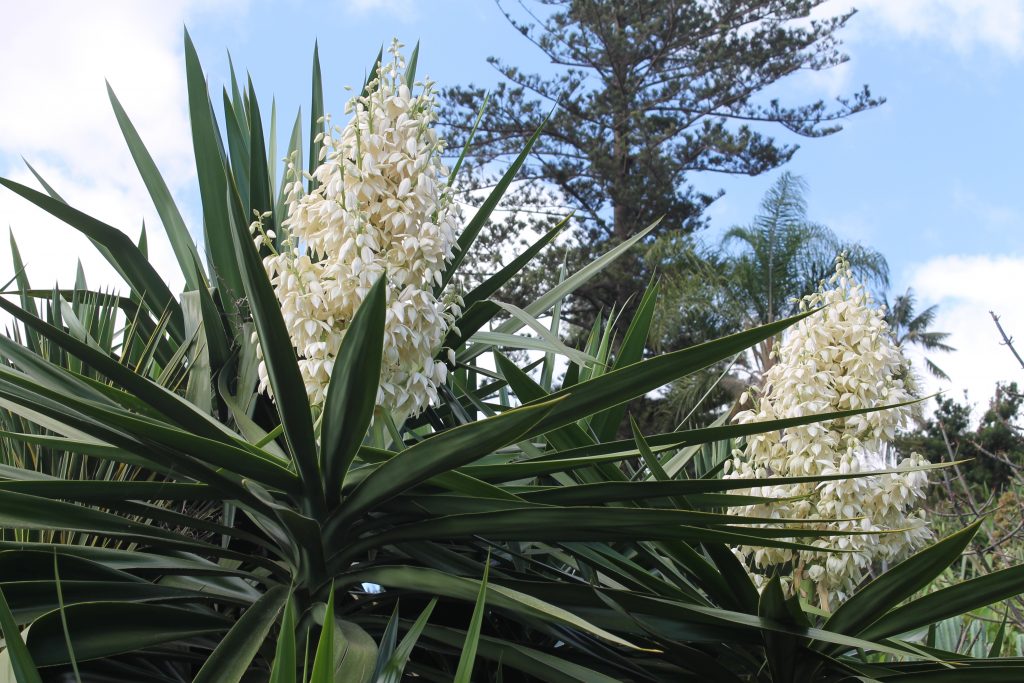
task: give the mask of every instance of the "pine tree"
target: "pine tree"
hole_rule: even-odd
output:
[[[521,176],[549,190],[549,206],[494,227],[491,250],[530,223],[546,219],[545,208],[574,209],[577,228],[569,261],[582,261],[664,217],[659,229],[690,233],[705,225],[704,209],[721,194],[696,190],[689,178],[700,171],[756,176],[788,162],[798,146],[773,138],[773,126],[811,139],[836,133],[841,119],[879,104],[867,87],[830,105],[822,100],[790,106],[770,97],[769,87],[800,71],[828,69],[846,60],[836,35],[854,13],[809,19],[821,0],[526,0],[514,3],[495,0],[510,22],[552,61],[554,75],[532,74],[495,57],[490,60],[505,79],[491,94],[468,154],[479,184],[487,184],[492,160],[520,151],[523,140],[547,120]],[[637,256],[581,291],[581,322],[592,319],[597,310],[621,304],[650,274]],[[442,118],[456,140],[465,137],[486,92],[473,85],[445,90]],[[537,185],[532,186],[513,206],[537,210]],[[547,268],[545,277],[552,277],[558,268]]]

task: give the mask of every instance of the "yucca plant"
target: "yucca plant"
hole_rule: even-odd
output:
[[[740,545],[804,549],[828,533],[805,524],[730,514],[729,509],[768,501],[734,492],[753,483],[719,477],[730,439],[865,412],[860,410],[618,439],[627,401],[777,335],[802,315],[686,350],[643,359],[658,287],[648,288],[632,321],[596,327],[583,349],[567,348],[557,337],[562,299],[645,236],[634,236],[521,310],[490,299],[556,236],[557,228],[461,298],[465,305],[444,342],[453,366],[435,404],[409,420],[393,420],[377,406],[389,302],[385,275],[368,289],[333,358],[325,400],[313,408],[280,302],[249,228],[252,215],[262,216],[265,239],[281,249],[280,226],[288,217],[287,178],[276,182],[276,113],[271,114],[268,143],[252,83],[225,93],[222,136],[195,49],[185,35],[189,103],[203,211],[206,266],[142,141],[111,91],[113,109],[182,268],[187,291],[175,297],[138,246],[118,230],[69,206],[44,182],[44,193],[2,178],[0,183],[90,237],[129,285],[128,296],[104,298],[84,287],[46,293],[17,280],[19,303],[0,298],[0,307],[19,322],[21,335],[0,341],[0,405],[10,458],[0,472],[0,525],[12,532],[0,544],[0,614],[8,676],[17,681],[374,681],[516,681],[843,680],[1018,680],[1019,660],[967,660],[906,636],[941,620],[1020,592],[1024,575],[1016,567],[901,604],[958,557],[974,529],[955,534],[883,574],[829,615],[813,612],[770,581],[760,594],[731,548]],[[324,138],[320,67],[314,51],[311,131],[305,139],[297,119],[288,155],[293,167],[309,139],[308,191],[312,191]],[[447,284],[530,150],[532,139],[464,229],[440,279]],[[542,351],[538,375],[500,353],[509,347]],[[569,362],[564,377],[555,382],[559,355]],[[404,77],[415,84],[415,51]],[[262,376],[274,398],[260,391]]]

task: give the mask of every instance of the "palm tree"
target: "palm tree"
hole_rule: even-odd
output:
[[[944,342],[950,335],[946,332],[936,332],[929,329],[934,322],[937,311],[937,305],[933,305],[918,314],[915,309],[916,299],[912,289],[908,289],[905,294],[898,295],[891,306],[887,305],[886,319],[898,344],[904,348],[911,344],[917,345],[926,351],[939,351],[948,352],[956,349]],[[941,380],[949,380],[949,376],[926,356],[924,363],[931,375]]]
[[[774,321],[796,313],[799,300],[817,289],[822,280],[833,274],[837,255],[845,254],[859,280],[881,291],[888,285],[888,266],[883,254],[860,244],[842,240],[831,229],[807,219],[806,184],[803,179],[788,172],[781,175],[762,200],[760,213],[747,225],[731,227],[716,247],[696,245],[686,236],[661,235],[649,248],[646,259],[663,275],[665,296],[660,300],[654,336],[656,349],[659,343],[678,348]],[[718,416],[751,384],[757,384],[773,363],[770,353],[774,342],[770,337],[753,348],[750,353],[715,365],[672,385],[660,408],[672,426],[693,418],[692,425],[706,424]]]
[[[795,313],[800,299],[816,290],[821,281],[833,272],[836,256],[845,254],[855,274],[868,285],[883,289],[888,285],[888,265],[882,253],[858,243],[844,241],[828,228],[807,219],[806,182],[799,177],[787,172],[782,174],[762,200],[761,211],[749,225],[730,228],[722,239],[726,293],[742,313],[744,327],[761,325]],[[771,366],[772,339],[767,339],[754,350],[755,361],[761,374]]]

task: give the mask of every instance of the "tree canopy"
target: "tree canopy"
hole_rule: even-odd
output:
[[[884,255],[866,245],[841,239],[831,229],[808,218],[806,195],[808,187],[803,178],[784,171],[764,196],[759,211],[748,224],[732,226],[715,245],[706,245],[676,233],[659,236],[644,255],[647,263],[663,274],[664,295],[660,298],[655,328],[654,348],[683,347],[797,314],[800,300],[818,290],[821,283],[835,271],[837,256],[844,255],[854,276],[873,290],[884,290],[888,285],[889,268]],[[694,412],[697,403],[704,402],[705,413],[696,413],[704,420],[729,406],[749,384],[758,384],[773,362],[771,351],[776,340],[769,337],[751,349],[751,355],[713,366],[671,387],[665,406],[677,422],[682,414]]]
[[[937,314],[937,305],[933,305],[920,312],[916,310],[916,298],[912,289],[908,289],[905,294],[897,295],[891,305],[887,305],[887,320],[898,343],[905,348],[912,344],[919,346],[923,350],[933,352],[937,351],[950,352],[956,349],[945,342],[951,334],[931,329]],[[931,375],[939,379],[949,380],[949,376],[929,358],[924,358],[924,364]]]
[[[543,124],[543,130],[520,177],[541,182],[553,192],[552,203],[575,211],[579,227],[577,249],[589,256],[609,242],[624,239],[662,217],[661,229],[690,233],[705,224],[704,210],[719,194],[695,189],[689,175],[698,172],[757,175],[778,167],[791,159],[798,146],[775,138],[770,124],[804,137],[821,137],[839,131],[841,119],[880,104],[867,87],[830,104],[823,100],[788,105],[772,94],[772,86],[801,71],[827,69],[845,61],[837,35],[854,12],[811,19],[810,15],[824,0],[731,0],[726,2],[695,0],[539,0],[511,3],[495,0],[510,22],[552,62],[553,73],[531,73],[497,57],[490,60],[504,79],[491,93],[468,153],[484,185],[489,164],[497,158],[520,152],[522,141]],[[485,96],[485,88],[471,85],[445,89],[442,122],[459,134],[468,131]],[[606,310],[648,273],[634,263],[617,277],[628,280],[628,288],[597,282],[589,305]]]

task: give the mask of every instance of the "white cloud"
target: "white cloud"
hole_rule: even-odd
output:
[[[951,398],[962,400],[962,390],[967,390],[972,403],[982,410],[993,394],[996,381],[1024,381],[1024,371],[1004,345],[988,311],[995,311],[1009,335],[1016,335],[1018,350],[1024,351],[1024,300],[1019,296],[1024,281],[1024,256],[979,255],[975,256],[946,256],[933,259],[911,268],[907,280],[917,295],[919,311],[933,304],[938,304],[937,316],[932,329],[951,333],[949,343],[956,348],[955,352],[934,354],[931,359],[951,376],[951,383],[939,382],[929,377],[925,379],[925,391],[946,390]],[[921,368],[920,353],[915,350],[911,353],[917,367]]]
[[[5,188],[0,194],[0,217],[11,231],[18,245],[29,280],[35,288],[48,288],[58,284],[65,287],[73,285],[76,271],[76,262],[81,261],[90,288],[123,288],[123,282],[105,259],[85,236]],[[72,206],[124,232],[135,242],[139,238],[143,217],[146,219],[150,261],[175,292],[182,290],[183,280],[170,247],[150,208],[151,203],[144,191],[112,183],[83,183],[70,177],[61,169],[45,166],[37,169],[62,195]],[[0,272],[4,281],[13,276],[7,234],[0,234]],[[33,188],[34,181],[28,172],[20,170],[7,176]]]
[[[926,41],[966,55],[978,52],[988,52],[1016,60],[1024,56],[1024,0],[831,0],[811,10],[810,18],[818,20],[839,15],[855,8],[859,12],[838,35],[846,44],[844,50],[855,59],[820,71],[808,70],[795,75],[791,84],[799,89],[828,97],[845,96],[858,88],[857,56],[871,43],[883,40]],[[794,23],[807,26],[808,22],[803,20]]]
[[[59,0],[42,3],[23,3],[7,6],[0,26],[0,93],[4,93],[4,106],[0,108],[0,174],[38,188],[20,160],[23,156],[73,205],[137,238],[143,218],[149,227],[151,260],[176,288],[181,283],[173,257],[139,175],[125,145],[108,100],[104,80],[108,79],[176,196],[192,185],[194,170],[188,122],[181,26],[202,12],[229,7],[237,13],[245,0],[225,0],[213,3],[196,0],[174,0],[157,3],[116,0],[84,3],[76,0]],[[86,239],[5,189],[0,189],[0,227],[12,226],[34,285],[51,286],[58,279],[64,286],[73,283],[76,259],[82,258],[92,286],[108,286],[120,283]],[[6,238],[0,240],[0,276],[11,269]]]
[[[806,87],[813,92],[819,93],[831,98],[850,95],[852,88],[853,65],[849,62],[844,62],[828,69],[804,71],[801,75],[802,80]]]
[[[860,14],[850,25],[856,36],[873,36],[879,31],[891,31],[902,37],[940,41],[960,52],[969,53],[979,49],[995,51],[1014,58],[1024,57],[1024,0],[835,0],[820,8],[816,14],[831,14],[853,6],[860,10]]]
[[[378,11],[385,12],[394,17],[406,22],[410,21],[417,16],[417,5],[411,0],[344,0],[344,4],[350,9],[361,14]]]
[[[990,233],[994,236],[1004,236],[1009,231],[1016,231],[1023,221],[1019,211],[1011,206],[993,203],[992,198],[982,196],[959,182],[955,182],[952,189],[951,196],[953,207],[966,215],[973,217],[972,223],[975,230],[982,230]]]

